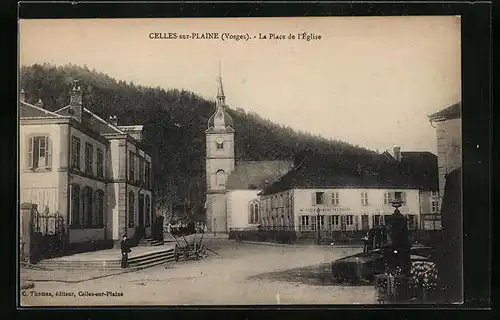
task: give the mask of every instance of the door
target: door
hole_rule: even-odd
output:
[[[346,230],[346,216],[342,216],[344,215],[340,216],[340,222],[341,230],[344,231]]]
[[[362,215],[362,222],[361,220],[362,226],[362,230],[368,230],[369,228],[369,224],[368,215]]]

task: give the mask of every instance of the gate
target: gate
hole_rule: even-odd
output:
[[[48,209],[43,212],[39,212],[35,207],[32,221],[31,250],[31,259],[35,262],[45,258],[49,258],[57,255],[63,252],[66,236],[65,238],[66,233],[64,227],[64,218],[57,212],[51,215]]]

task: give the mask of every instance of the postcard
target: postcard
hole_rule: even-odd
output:
[[[461,16],[377,16],[369,17],[61,19],[19,19],[19,96],[20,306],[89,306],[262,305],[420,303],[462,302],[462,238],[461,211]]]

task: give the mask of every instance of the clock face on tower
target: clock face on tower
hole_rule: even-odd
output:
[[[221,144],[225,141],[221,138],[217,138],[216,141],[218,144]]]

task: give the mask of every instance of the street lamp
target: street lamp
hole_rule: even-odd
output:
[[[216,236],[216,219],[214,215],[214,221],[213,228],[214,236]]]
[[[320,245],[320,223],[319,218],[320,220],[320,215],[319,215],[321,211],[321,210],[318,206],[317,211],[317,221],[316,219],[317,227],[317,245]]]

